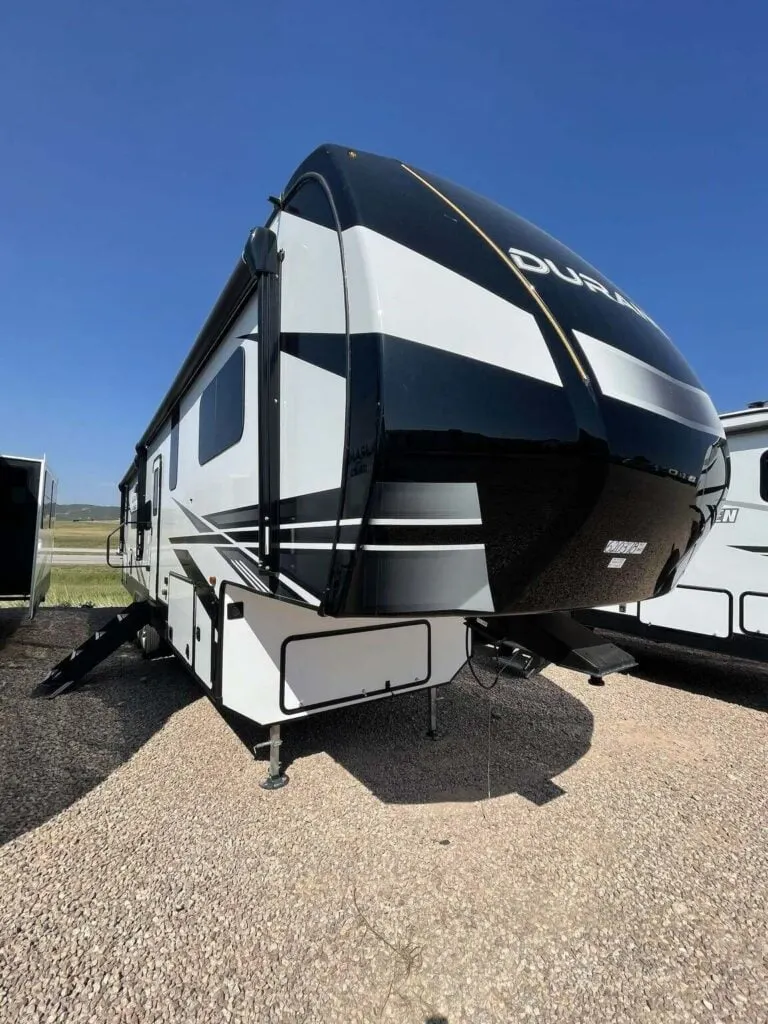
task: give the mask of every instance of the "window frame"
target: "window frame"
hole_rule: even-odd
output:
[[[762,500],[768,503],[768,449],[761,454],[759,462],[760,469],[759,482],[759,493]]]
[[[157,461],[153,468],[152,501],[151,519],[158,517],[161,497],[161,463]]]
[[[171,420],[170,443],[169,468],[169,490],[174,492],[178,483],[178,475],[180,431],[180,409],[177,404],[172,411]]]

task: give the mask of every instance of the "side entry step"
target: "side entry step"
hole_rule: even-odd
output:
[[[134,602],[120,612],[101,629],[94,633],[53,668],[46,678],[41,682],[42,687],[56,688],[46,696],[50,699],[64,693],[75,685],[93,668],[104,660],[125,642],[133,638],[141,627],[149,623],[151,616],[151,608],[148,601]]]

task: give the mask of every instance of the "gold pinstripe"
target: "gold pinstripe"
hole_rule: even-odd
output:
[[[516,276],[532,297],[547,318],[569,354],[577,370],[584,381],[588,382],[589,378],[566,334],[537,290],[508,256],[467,214],[434,186],[415,171],[406,165],[401,163],[402,168],[414,177],[443,201],[469,225],[490,247]]]

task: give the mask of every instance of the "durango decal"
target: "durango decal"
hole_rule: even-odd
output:
[[[570,267],[561,268],[550,259],[541,257],[526,251],[511,247],[507,250],[510,257],[519,269],[527,273],[548,274],[552,273],[560,279],[574,286],[587,288],[591,292],[600,294],[619,304],[628,308],[660,330],[657,324],[642,310],[617,291],[611,291],[598,281],[583,273],[577,272]]]

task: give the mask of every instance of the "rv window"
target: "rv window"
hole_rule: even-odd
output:
[[[760,461],[760,496],[764,501],[768,501],[768,450],[762,454]]]
[[[204,391],[200,401],[198,454],[200,465],[204,464],[235,444],[241,439],[244,426],[244,352],[242,347],[237,349]]]
[[[172,492],[177,487],[178,469],[179,443],[179,424],[180,414],[178,406],[173,410],[171,422],[170,451],[169,480],[169,488]]]
[[[153,477],[152,517],[156,517],[158,514],[160,502],[160,485],[161,479],[160,466],[158,465],[154,468]]]

